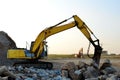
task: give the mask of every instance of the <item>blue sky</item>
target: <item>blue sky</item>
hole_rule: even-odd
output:
[[[110,53],[115,53],[120,54],[120,45],[119,40],[120,42],[120,31],[119,33],[120,27],[119,29],[120,23],[119,25],[120,17],[120,7],[119,2],[120,4],[120,0],[71,0],[1,0],[0,3],[0,31],[4,31],[8,33],[16,43],[18,47],[26,47],[26,41],[27,41],[29,45],[31,41],[35,40],[37,36],[41,31],[47,27],[49,27],[58,23],[61,21],[70,17],[73,15],[78,15],[88,26],[100,40],[100,44],[101,43],[104,50],[106,50]],[[87,51],[88,43],[89,43],[87,39],[84,36],[77,28],[74,28],[69,30],[56,34],[52,36],[47,39],[49,48],[49,53],[63,54],[70,53],[70,54],[77,53],[82,46],[85,54]]]

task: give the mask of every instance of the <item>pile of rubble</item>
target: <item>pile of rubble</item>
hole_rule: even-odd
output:
[[[70,62],[66,63],[61,66],[61,69],[54,69],[50,70],[46,69],[41,69],[33,67],[26,67],[18,66],[14,67],[12,66],[6,67],[4,66],[0,67],[0,75],[3,75],[3,73],[5,77],[1,76],[0,79],[1,80],[120,80],[120,71],[118,71],[114,68],[110,62],[111,61],[107,59],[106,61],[105,59],[105,61],[101,67],[97,67],[99,66],[93,61],[89,64],[84,63],[86,62],[79,61],[79,63],[80,64],[76,65],[72,62]]]
[[[16,44],[15,43],[12,39],[6,32],[2,31],[0,31],[0,65],[8,65],[12,63],[12,61],[8,60],[7,57],[7,50],[10,49],[16,48]]]
[[[77,66],[72,62],[69,62],[63,65],[62,70],[62,76],[67,77],[65,78],[70,78],[70,80],[120,80],[120,71],[117,71],[112,65],[109,59],[106,59],[100,68],[94,61],[91,61],[91,63],[89,65],[84,62],[80,61],[79,62]]]
[[[23,66],[10,67],[9,65],[8,69],[6,66],[2,66],[0,69],[0,75],[2,75],[4,74],[4,76],[1,76],[0,79],[1,80],[70,80],[68,77],[68,79],[64,77],[61,76],[61,70],[59,69],[50,70],[46,69],[42,69],[31,67],[27,68],[29,67],[21,67]]]

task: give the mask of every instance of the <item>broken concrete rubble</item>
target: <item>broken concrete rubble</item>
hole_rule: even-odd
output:
[[[117,79],[119,80],[120,77],[119,74],[120,74],[120,72],[116,72],[112,74],[99,74],[99,71],[98,71],[99,69],[97,69],[91,65],[87,65],[87,68],[84,68],[84,67],[79,69],[79,68],[76,68],[76,65],[73,62],[69,62],[65,64],[64,63],[62,67],[64,66],[64,69],[62,68],[61,69],[52,69],[52,70],[47,70],[47,69],[39,69],[39,68],[35,68],[35,67],[10,66],[8,67],[9,70],[12,73],[16,74],[17,77],[16,80],[117,80]],[[69,65],[71,68],[68,67],[67,65]],[[3,78],[1,75],[1,78]],[[69,69],[66,68],[68,67]],[[66,65],[67,67],[65,67]],[[4,78],[6,78],[5,76]],[[96,71],[96,70],[98,70]],[[97,72],[98,71],[98,73]],[[86,77],[86,76],[88,76]],[[116,79],[116,78],[118,78]],[[86,63],[85,63],[86,64]],[[89,72],[88,72],[89,71]],[[88,72],[88,73],[87,72]],[[97,74],[96,74],[97,73]],[[2,80],[2,79],[1,79]],[[5,79],[4,80],[5,80]]]
[[[107,74],[105,75],[111,74],[115,74],[113,73],[117,72],[112,66],[112,65],[109,59],[106,59],[103,63],[103,64],[100,68],[100,73],[103,74]]]
[[[67,62],[69,63],[65,63],[62,67],[62,70],[69,70],[67,71],[71,70],[75,71],[77,68],[74,62]]]
[[[98,67],[98,65],[93,61],[92,60],[89,66],[88,65],[85,71],[84,70],[83,74],[85,78],[85,79],[90,78],[95,78],[99,76],[100,75]]]
[[[86,68],[84,69],[86,69],[88,65],[84,62],[83,61],[79,61],[77,67],[78,65],[78,69]]]
[[[65,63],[62,67],[62,76],[68,77],[67,76],[73,80],[77,80],[78,76],[77,74],[74,74],[75,70],[77,70],[77,67],[74,62],[67,62],[69,63]],[[68,74],[67,75],[67,73],[68,73]]]
[[[61,70],[60,69],[50,70],[45,69],[47,70],[43,69],[42,69],[31,67],[24,67],[24,68],[21,66],[17,66],[15,67],[9,67],[9,69],[10,71],[15,73],[15,74],[21,78],[21,79],[16,78],[18,79],[16,80],[71,80],[69,78],[63,77],[61,75]]]
[[[85,72],[83,72],[83,74],[85,78],[85,79],[90,78],[94,78],[99,76],[99,71],[92,66],[88,66]]]
[[[103,64],[100,68],[100,70],[97,64],[93,61],[92,61],[90,65],[88,65],[84,62],[81,62],[80,60],[79,65],[76,66],[80,67],[77,69],[79,70],[73,71],[74,68],[73,67],[71,71],[70,68],[69,68],[68,74],[65,74],[70,76],[67,77],[73,80],[116,80],[120,79],[120,75],[119,74],[120,72],[117,72],[115,68],[111,66],[113,65],[111,64],[110,60],[106,59]],[[65,65],[64,63],[64,66],[68,66],[66,63]],[[66,76],[63,74],[64,70],[62,73],[63,75],[61,76]],[[67,67],[66,68],[66,70],[68,70]],[[105,65],[106,63],[107,65],[108,66]],[[72,66],[72,65],[68,65],[70,66]],[[70,75],[71,73],[73,75]]]

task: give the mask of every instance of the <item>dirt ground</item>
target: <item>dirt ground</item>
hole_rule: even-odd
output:
[[[80,59],[76,58],[70,59],[72,58],[68,59],[60,59],[48,60],[46,61],[52,62],[54,66],[52,67],[55,68],[61,68],[61,66],[65,63],[69,62],[73,62],[77,65],[79,61],[82,61],[88,64],[90,64],[91,60],[92,59]],[[120,59],[110,59],[111,62],[113,67],[120,71]],[[101,66],[105,59],[101,59],[100,62],[100,66]]]

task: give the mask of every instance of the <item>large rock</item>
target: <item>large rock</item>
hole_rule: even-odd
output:
[[[69,63],[65,63],[62,67],[62,70],[66,70],[70,71],[71,70],[75,71],[77,68],[77,67],[74,62],[67,62]]]
[[[7,50],[12,48],[16,48],[16,44],[15,43],[12,39],[13,38],[9,37],[9,35],[5,32],[4,31],[0,31],[0,66],[3,65],[7,65],[11,63],[12,62],[8,60],[7,57]]]
[[[73,80],[78,80],[79,75],[78,75],[74,73],[75,71],[76,69],[77,71],[77,68],[74,62],[67,62],[69,63],[65,63],[62,67],[62,77],[67,77],[72,79]]]

